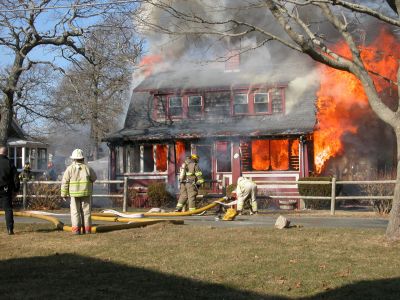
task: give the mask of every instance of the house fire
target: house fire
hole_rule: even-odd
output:
[[[178,186],[177,179],[179,169],[186,156],[195,153],[200,156],[200,166],[208,186],[213,192],[221,192],[223,187],[236,182],[238,177],[242,175],[261,183],[258,188],[263,193],[297,193],[297,186],[292,184],[276,186],[268,185],[268,181],[279,180],[295,180],[302,176],[307,176],[313,169],[313,131],[316,120],[315,111],[315,81],[312,74],[300,77],[272,68],[257,71],[233,68],[231,64],[228,69],[199,68],[184,72],[165,71],[148,76],[134,90],[123,129],[107,137],[110,149],[111,179],[127,176],[135,186],[146,186],[155,180],[165,182],[175,190]]]

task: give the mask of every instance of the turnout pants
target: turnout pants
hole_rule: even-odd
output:
[[[256,185],[252,185],[251,187],[247,189],[240,195],[238,195],[237,210],[242,212],[244,204],[245,200],[246,202],[249,201],[250,203],[252,212],[257,212],[258,209],[257,204],[256,198],[257,192],[257,187]]]
[[[70,209],[71,213],[72,233],[76,234],[83,233],[91,233],[91,197],[89,196],[87,197],[71,197]]]
[[[189,211],[194,210],[196,209],[195,204],[195,200],[198,193],[197,187],[194,184],[190,183],[181,183],[180,186],[180,194],[177,206],[177,208],[182,208],[187,203],[185,202],[189,202]]]
[[[14,228],[14,223],[12,205],[12,196],[10,195],[0,195],[0,204],[4,210],[5,212],[5,217],[6,225],[8,230],[13,230]]]

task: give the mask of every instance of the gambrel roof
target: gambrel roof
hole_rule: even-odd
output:
[[[299,135],[306,134],[313,132],[316,121],[315,109],[316,91],[316,83],[309,80],[306,75],[302,77],[297,74],[284,74],[272,70],[261,72],[228,72],[203,69],[183,72],[164,72],[153,75],[145,79],[134,89],[125,121],[124,128],[108,136],[105,140],[109,142],[121,143],[127,141],[164,141],[174,139],[184,139],[240,137],[265,137]],[[285,112],[280,114],[256,115],[238,115],[234,116],[223,114],[213,118],[172,120],[166,120],[159,123],[152,118],[153,101],[154,95],[194,93],[201,93],[207,97],[212,97],[217,92],[225,92],[228,96],[227,101],[231,101],[229,97],[231,91],[243,89],[255,88],[260,86],[275,87],[285,86]]]

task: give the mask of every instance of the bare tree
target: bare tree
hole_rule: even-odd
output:
[[[128,97],[133,67],[142,50],[142,40],[138,39],[135,33],[131,19],[122,18],[117,15],[108,18],[94,29],[85,39],[86,54],[90,60],[80,60],[68,71],[64,79],[59,86],[54,98],[56,110],[50,115],[60,116],[63,121],[72,124],[88,125],[90,128],[91,158],[97,159],[99,146],[102,138],[108,133],[115,129],[119,117],[125,108]]]
[[[400,20],[397,13],[400,9],[400,0],[384,1],[310,0],[280,0],[214,1],[200,0],[194,1],[145,1],[156,13],[146,15],[137,20],[147,28],[145,29],[174,36],[185,35],[185,37],[202,36],[214,37],[214,41],[226,39],[231,44],[251,36],[256,43],[238,47],[242,52],[253,50],[273,42],[277,42],[297,52],[306,54],[314,60],[325,65],[354,74],[360,81],[368,98],[370,106],[380,119],[387,123],[394,130],[397,140],[397,149],[400,149],[400,106],[393,109],[386,105],[377,90],[374,79],[378,77],[388,81],[399,89],[400,69],[396,70],[397,79],[393,80],[368,68],[362,59],[359,41],[359,33],[358,28],[362,27],[365,19],[369,19],[388,27],[394,32],[398,32],[400,25]],[[394,199],[386,234],[389,239],[400,239],[400,151],[398,151],[397,162],[397,183],[394,190]],[[350,55],[344,55],[332,46],[338,42],[345,43],[350,51]]]
[[[111,11],[130,11],[133,1],[111,1],[102,5],[93,0],[76,0],[72,1],[52,0],[5,0],[0,2],[0,54],[3,55],[2,61],[10,62],[9,65],[2,65],[0,71],[0,89],[2,93],[0,116],[0,143],[6,144],[13,115],[14,102],[20,87],[19,83],[22,75],[31,70],[33,66],[41,63],[54,64],[58,63],[61,58],[72,61],[76,59],[76,55],[85,55],[85,49],[80,38],[91,29],[92,24]],[[39,55],[37,49],[43,50],[54,51],[46,55]]]

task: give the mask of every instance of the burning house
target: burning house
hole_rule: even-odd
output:
[[[302,77],[295,73],[289,74],[278,68],[264,68],[257,71],[252,70],[238,69],[238,65],[229,61],[224,69],[200,68],[183,72],[166,71],[153,74],[147,77],[134,89],[123,129],[108,136],[106,140],[110,148],[110,178],[115,179],[127,176],[135,186],[146,186],[155,180],[165,182],[170,186],[176,188],[179,169],[187,155],[195,153],[200,156],[200,166],[208,186],[214,192],[222,191],[223,187],[236,182],[238,176],[245,176],[259,182],[259,193],[297,193],[297,186],[292,184],[276,186],[268,185],[268,181],[279,180],[295,180],[302,176],[307,176],[313,169],[313,133],[316,120],[315,110],[316,90],[315,74],[308,73]]]

